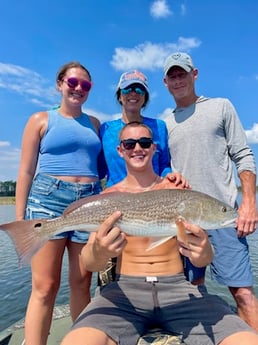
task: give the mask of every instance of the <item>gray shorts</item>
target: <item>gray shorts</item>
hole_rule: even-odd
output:
[[[72,328],[90,327],[102,330],[118,344],[123,345],[132,345],[137,343],[139,337],[144,335],[151,328],[157,327],[167,332],[179,336],[186,344],[197,345],[203,344],[208,345],[218,344],[226,337],[236,332],[253,330],[232,311],[229,305],[218,296],[208,294],[204,286],[195,286],[188,282],[183,274],[173,276],[151,277],[134,277],[122,275],[118,276],[115,281],[99,288],[91,302],[80,315],[75,322]]]

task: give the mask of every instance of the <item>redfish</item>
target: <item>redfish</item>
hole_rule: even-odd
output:
[[[19,259],[20,263],[28,262],[35,253],[54,235],[63,232],[75,230],[79,230],[91,232],[96,231],[99,225],[110,215],[117,210],[121,211],[122,215],[116,225],[120,227],[122,231],[129,235],[135,236],[171,238],[177,234],[177,227],[176,222],[181,218],[191,223],[196,224],[206,230],[225,228],[233,225],[238,215],[236,210],[224,203],[212,197],[200,192],[191,190],[171,189],[164,189],[139,193],[113,192],[100,194],[81,199],[71,204],[60,217],[49,219],[40,219],[17,221],[0,225],[0,230],[6,231],[11,238],[15,246]]]

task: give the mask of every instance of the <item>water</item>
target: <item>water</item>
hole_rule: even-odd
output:
[[[1,249],[0,250],[0,331],[24,317],[24,315],[28,301],[31,287],[31,275],[29,266],[21,267],[18,266],[17,256],[13,245],[10,239],[5,233],[1,231],[0,236]],[[253,286],[258,297],[258,231],[247,238],[250,246],[250,253],[255,281]],[[63,265],[61,286],[56,301],[56,305],[67,304],[69,297],[68,274],[68,264],[67,255],[65,255]],[[232,297],[228,291],[227,287],[222,286],[213,281],[211,283],[209,276],[209,273],[206,274],[206,282],[209,292],[220,295],[222,297],[234,307],[235,303]],[[14,220],[14,214],[15,210],[13,205],[8,205],[4,206],[0,206],[0,224]]]
[[[0,250],[0,324],[0,331],[1,331],[12,324],[24,317],[31,289],[31,273],[29,265],[21,267],[19,267],[17,256],[13,245],[8,235],[1,231],[0,232],[0,241],[1,245]],[[61,286],[56,301],[56,305],[67,304],[69,299],[68,272],[68,263],[67,256],[65,254],[63,264],[62,277]],[[15,216],[15,205],[8,205],[4,206],[0,205],[0,223],[3,223],[13,221]]]

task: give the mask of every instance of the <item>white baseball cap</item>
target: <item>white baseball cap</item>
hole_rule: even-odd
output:
[[[188,54],[181,52],[176,52],[178,53],[174,53],[166,58],[164,65],[164,74],[166,75],[169,70],[173,67],[176,66],[178,66],[182,68],[187,72],[189,72],[194,69],[194,67],[192,59]]]

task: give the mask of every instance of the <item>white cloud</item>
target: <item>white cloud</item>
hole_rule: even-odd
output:
[[[189,38],[179,37],[177,42],[168,43],[154,44],[150,42],[145,42],[138,45],[132,48],[122,47],[115,48],[115,52],[110,63],[117,70],[124,71],[133,68],[139,68],[143,69],[152,70],[162,68],[165,58],[171,53],[178,51],[188,51],[201,45],[201,42],[198,38],[192,37]]]
[[[23,67],[17,65],[0,63],[0,75],[11,75],[17,77],[22,77],[22,78],[27,75],[28,76],[33,76],[33,78],[42,79],[40,75],[37,73]]]
[[[1,145],[4,142],[0,142],[0,165],[1,166],[0,173],[0,181],[7,181],[11,180],[16,181],[17,177],[20,158],[20,149],[14,148],[8,143],[8,145]]]
[[[258,144],[258,123],[254,123],[252,128],[250,130],[246,130],[245,132],[247,136],[247,139],[249,144]]]
[[[53,108],[53,107],[57,106],[58,103],[57,102],[55,103],[47,103],[46,101],[35,98],[31,98],[30,101],[32,103],[42,108],[49,109]]]
[[[157,0],[153,2],[150,8],[150,12],[153,17],[156,18],[163,18],[172,15],[173,13],[170,9],[168,5],[166,0]]]
[[[35,103],[44,105],[56,103],[58,98],[58,93],[54,86],[50,85],[50,82],[44,78],[36,72],[20,66],[11,64],[5,64],[0,62],[0,88],[15,92],[27,97],[27,101],[31,103]]]
[[[0,141],[0,148],[10,146],[10,142],[6,141]]]
[[[104,121],[109,121],[120,118],[121,116],[121,112],[119,113],[109,115],[111,114],[109,114],[103,113],[99,111],[95,111],[95,110],[91,108],[91,109],[83,107],[83,111],[89,115],[96,116],[94,117],[98,118],[101,123],[106,122]]]
[[[166,108],[163,112],[157,115],[158,118],[164,119],[168,116],[172,114],[173,109],[171,108]]]

